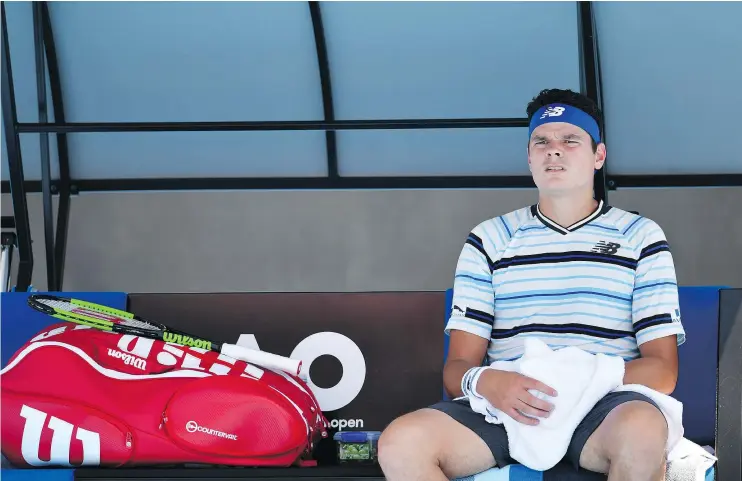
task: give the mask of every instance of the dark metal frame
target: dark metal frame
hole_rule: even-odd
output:
[[[716,481],[737,481],[742,479],[742,289],[721,289],[719,296],[718,344],[717,402],[715,447],[718,460],[716,476]]]
[[[333,179],[328,177],[239,178],[203,178],[105,179],[75,180],[71,187],[72,192],[99,192],[149,190],[242,190],[275,189],[307,190],[318,189],[419,189],[423,188],[438,189],[463,188],[511,188],[534,187],[531,176],[483,176],[475,177],[471,176],[375,177],[358,177]],[[25,188],[29,192],[41,192],[41,181],[28,181]],[[57,183],[52,181],[53,190]]]
[[[49,148],[49,133],[43,132],[39,134],[40,144],[40,155],[42,179],[42,195],[45,240],[47,277],[48,286],[52,291],[57,289],[56,273],[54,253],[54,218],[52,210],[51,181],[51,172]],[[48,118],[46,83],[46,67],[44,45],[44,32],[42,25],[43,5],[38,2],[32,4],[33,18],[34,39],[39,123],[48,123]]]
[[[57,122],[44,124],[34,123],[18,123],[18,133],[89,133],[112,132],[143,132],[226,131],[291,131],[324,130],[328,131],[339,130],[367,130],[442,129],[483,128],[506,127],[528,127],[528,121],[524,118],[463,118],[459,119],[394,119],[372,120],[318,120],[296,121],[239,121],[217,122],[133,122],[63,123]]]
[[[17,130],[17,114],[8,41],[5,4],[0,4],[2,29],[2,107],[5,137],[7,150],[10,181],[10,192],[12,197],[14,212],[14,221],[16,230],[19,262],[16,284],[18,290],[27,290],[31,283],[33,268],[33,257],[26,194],[24,190],[24,177],[19,134]]]
[[[69,154],[66,134],[61,133],[56,135],[60,182],[52,183],[51,192],[59,195],[56,223],[56,233],[53,258],[55,269],[55,290],[62,290],[70,207],[71,184],[69,164]],[[55,121],[65,123],[65,116],[60,75],[56,52],[56,47],[47,2],[39,2],[41,6],[40,17],[41,27],[43,31],[43,45],[45,49],[51,92],[51,96]]]
[[[604,106],[602,100],[602,87],[598,54],[597,35],[591,2],[581,1],[578,5],[578,24],[580,32],[580,50],[581,92],[593,100],[604,113]],[[606,176],[607,166],[605,162],[603,167],[596,172],[594,178],[594,184],[595,198],[607,202]],[[599,125],[604,143],[606,135],[604,125]]]
[[[679,174],[671,175],[612,175],[608,177],[608,184],[610,189],[636,187],[715,187],[742,186],[742,174]]]
[[[324,121],[335,121],[334,108],[330,70],[321,11],[320,4],[318,1],[309,1],[308,4],[314,33],[322,95],[324,116]],[[330,179],[338,179],[338,169],[337,148],[335,131],[331,130],[325,131],[326,139],[327,161],[327,174]]]
[[[29,284],[33,264],[25,192],[42,192],[44,200],[45,245],[47,254],[47,277],[50,290],[61,290],[71,195],[83,191],[238,189],[373,189],[384,188],[403,189],[426,188],[529,188],[534,186],[531,176],[415,176],[343,177],[338,171],[336,130],[387,129],[440,129],[528,127],[527,118],[423,119],[335,120],[330,70],[320,4],[314,1],[308,1],[315,39],[322,95],[324,119],[315,121],[237,122],[136,122],[114,123],[70,123],[65,120],[58,64],[47,4],[41,1],[34,9],[34,29],[36,41],[37,79],[40,122],[18,124],[12,90],[12,75],[9,68],[3,71],[3,113],[5,122],[11,178],[10,182],[3,182],[2,192],[12,192],[19,233],[19,255],[23,262],[20,267],[18,289],[25,290]],[[274,131],[279,130],[325,130],[327,152],[327,177],[105,179],[73,180],[70,175],[66,134],[84,132],[255,131]],[[591,2],[577,2],[577,9],[580,38],[579,52],[581,76],[581,91],[596,101],[603,108],[598,44]],[[701,186],[742,185],[742,175],[682,176],[610,176],[605,165],[595,176],[596,197],[606,200],[607,191],[619,187],[648,186]],[[42,158],[42,181],[24,182],[18,134],[41,134]],[[57,134],[60,179],[55,181],[49,178],[48,134]],[[46,123],[46,104],[42,48],[46,55],[55,121]],[[52,237],[51,197],[54,193],[59,195],[56,238]],[[8,45],[4,41],[3,62],[10,66]]]
[[[7,34],[5,9],[4,4],[2,8],[3,24],[3,103],[8,109],[3,111],[7,140],[12,139],[13,145],[8,144],[8,158],[12,180],[3,186],[3,192],[13,191],[14,216],[13,227],[18,231],[20,263],[16,288],[21,291],[29,290],[33,268],[33,258],[26,200],[26,192],[42,192],[48,290],[61,290],[63,275],[70,201],[70,177],[66,134],[57,134],[58,161],[60,177],[59,181],[52,181],[51,174],[48,133],[40,132],[40,153],[42,181],[24,182],[17,115]],[[48,115],[46,84],[46,73],[48,70],[55,121],[64,123],[64,111],[60,78],[52,27],[46,2],[35,2],[32,6],[39,124],[47,123]],[[59,194],[56,233],[55,239],[52,194]],[[19,223],[14,218],[21,218]]]

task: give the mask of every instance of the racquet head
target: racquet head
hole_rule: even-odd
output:
[[[102,330],[127,333],[149,337],[157,337],[165,330],[165,326],[151,321],[144,320],[131,313],[87,301],[44,294],[32,294],[28,299],[28,305],[34,309],[51,316],[70,322],[88,326]]]

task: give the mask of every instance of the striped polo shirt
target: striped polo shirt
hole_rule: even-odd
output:
[[[679,345],[686,340],[679,309],[678,289],[672,255],[663,231],[653,220],[601,203],[591,215],[567,228],[562,227],[544,216],[537,205],[520,209],[488,220],[476,226],[468,236],[457,263],[451,313],[445,328],[447,334],[453,329],[463,330],[490,340],[487,353],[489,363],[516,359],[524,354],[524,340],[529,337],[539,338],[553,349],[576,346],[589,352],[621,356],[627,361],[640,357],[638,346],[645,342],[674,334]]]

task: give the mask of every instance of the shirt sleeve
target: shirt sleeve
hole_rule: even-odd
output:
[[[491,335],[494,322],[494,290],[492,280],[493,261],[488,251],[494,247],[483,241],[482,229],[475,228],[469,235],[460,254],[456,267],[450,316],[444,330],[447,335],[454,329],[465,331],[489,340]]]
[[[663,337],[676,335],[678,346],[685,341],[685,333],[681,320],[677,280],[672,254],[664,233],[656,223],[646,219],[642,229],[645,233],[639,247],[640,251],[638,259],[633,293],[632,318],[636,339],[638,345]]]

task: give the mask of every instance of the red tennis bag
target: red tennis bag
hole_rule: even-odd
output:
[[[59,323],[43,331],[16,352],[0,375],[2,453],[14,466],[126,466],[195,463],[243,466],[315,465],[312,455],[316,443],[327,434],[328,423],[310,389],[302,379],[287,373],[265,369],[212,352],[133,336],[110,333],[68,323]]]

